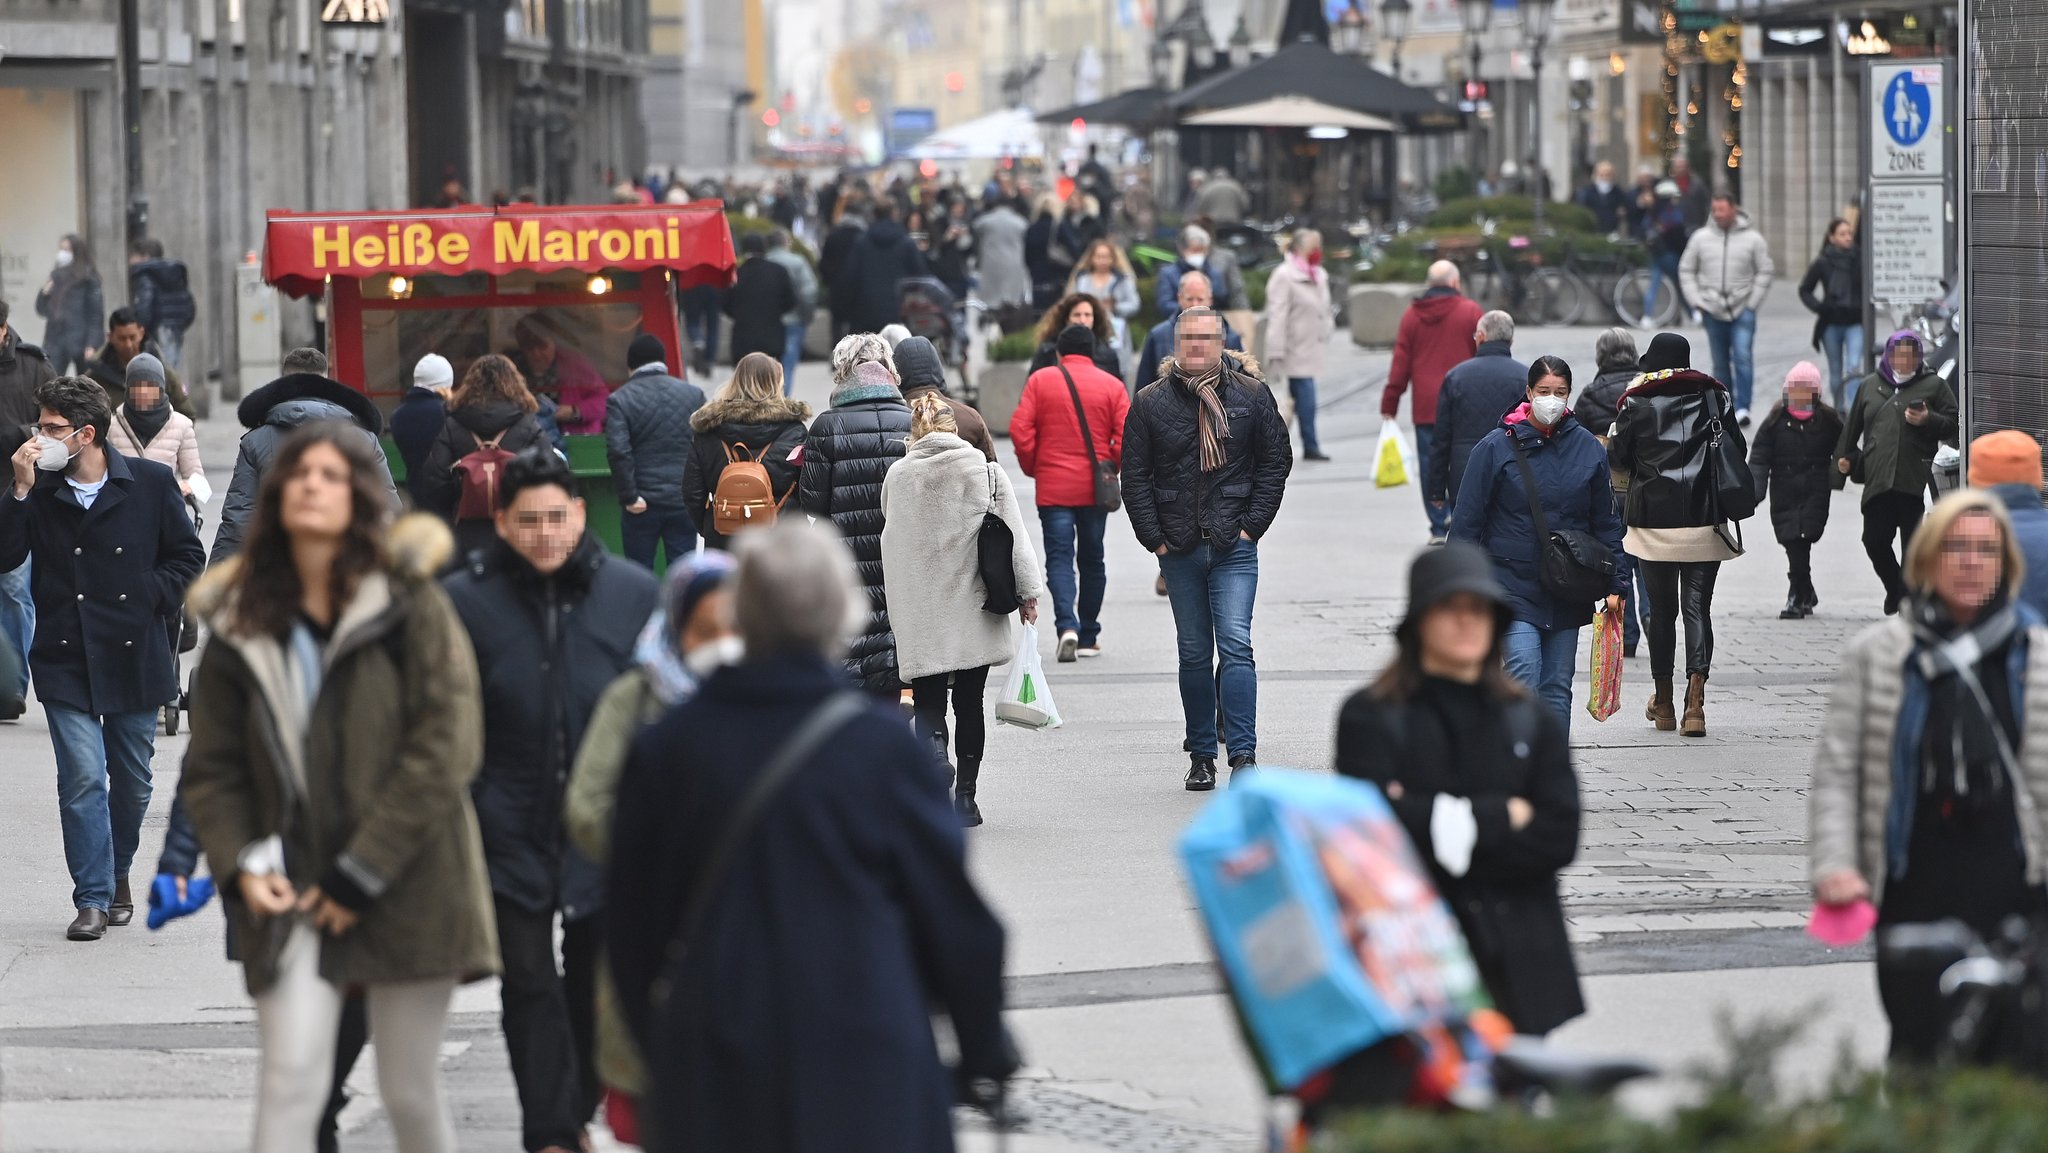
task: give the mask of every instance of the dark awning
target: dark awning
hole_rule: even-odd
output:
[[[1047,112],[1035,118],[1041,123],[1063,124],[1080,119],[1092,124],[1110,124],[1131,127],[1140,127],[1165,121],[1169,115],[1165,101],[1166,94],[1157,88],[1149,86],[1125,91],[1102,100]]]
[[[1441,132],[1462,129],[1465,120],[1456,109],[1437,100],[1433,95],[1377,70],[1359,57],[1335,53],[1321,43],[1299,40],[1272,55],[1203,82],[1170,97],[1166,103],[1179,115],[1214,109],[1247,105],[1278,97],[1303,97],[1333,106],[1394,121],[1410,132]]]

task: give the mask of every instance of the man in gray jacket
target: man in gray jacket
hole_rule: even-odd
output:
[[[1715,378],[1732,388],[1738,423],[1748,428],[1754,381],[1753,351],[1757,312],[1767,295],[1775,272],[1765,239],[1728,193],[1713,197],[1709,225],[1693,233],[1680,260],[1680,284],[1686,298],[1702,311],[1712,353]]]
[[[1031,293],[1030,276],[1024,260],[1024,237],[1029,225],[1008,201],[1000,201],[972,224],[980,279],[979,296],[991,309],[1028,303]]]
[[[786,342],[781,358],[784,375],[784,396],[792,394],[805,334],[817,307],[819,291],[818,279],[808,260],[790,248],[790,234],[778,228],[768,235],[766,259],[788,272],[797,297],[797,306],[782,317],[786,328]]]
[[[665,545],[670,564],[695,550],[698,533],[682,495],[684,470],[693,448],[692,416],[707,401],[703,392],[696,386],[667,373],[665,348],[657,337],[643,332],[628,347],[629,378],[608,399],[604,428],[607,452],[621,511],[621,541],[626,557],[653,570],[658,546]]]

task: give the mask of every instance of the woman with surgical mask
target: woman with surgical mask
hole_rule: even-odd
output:
[[[1542,580],[1542,556],[1548,534],[1584,533],[1616,563],[1622,555],[1623,524],[1613,499],[1606,448],[1567,409],[1573,370],[1561,358],[1543,355],[1530,364],[1525,402],[1503,415],[1499,426],[1475,446],[1459,489],[1449,538],[1481,545],[1492,559],[1512,615],[1500,645],[1506,671],[1538,696],[1568,733],[1579,630],[1592,619],[1595,602],[1560,599]],[[1628,579],[1625,569],[1617,563],[1603,604],[1607,611],[1619,614]]]
[[[35,298],[36,313],[46,320],[42,347],[58,376],[84,372],[104,341],[106,312],[101,282],[84,238],[69,234],[59,241],[52,272]]]
[[[730,579],[736,565],[729,553],[707,549],[672,563],[667,572],[661,605],[648,621],[636,646],[637,665],[612,682],[597,704],[577,755],[565,803],[565,822],[574,845],[601,866],[608,858],[610,834],[619,778],[633,741],[643,726],[694,694],[699,684],[724,666],[738,663],[745,653],[732,614]],[[649,1088],[647,1069],[620,1014],[607,967],[599,967],[597,1065],[606,1090],[606,1119],[616,1137],[637,1145],[637,1101]]]

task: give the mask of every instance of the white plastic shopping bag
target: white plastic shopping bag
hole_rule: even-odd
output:
[[[1398,424],[1391,420],[1383,420],[1375,453],[1375,485],[1380,488],[1397,487],[1419,480],[1413,446]]]
[[[1002,694],[994,708],[997,722],[1035,730],[1055,729],[1063,723],[1046,683],[1039,652],[1038,631],[1034,624],[1024,624],[1016,629],[1017,649],[1010,663]]]

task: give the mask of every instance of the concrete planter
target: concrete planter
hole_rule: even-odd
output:
[[[807,359],[822,361],[829,360],[833,347],[831,315],[821,307],[813,316],[806,330],[802,346],[802,356]]]
[[[993,363],[983,370],[978,381],[979,390],[976,407],[994,435],[1007,436],[1013,415],[1021,400],[1028,375],[1028,361]]]
[[[1351,338],[1357,346],[1372,348],[1391,348],[1395,342],[1401,318],[1414,298],[1426,289],[1424,285],[1389,283],[1355,285],[1350,288],[1348,303]]]

